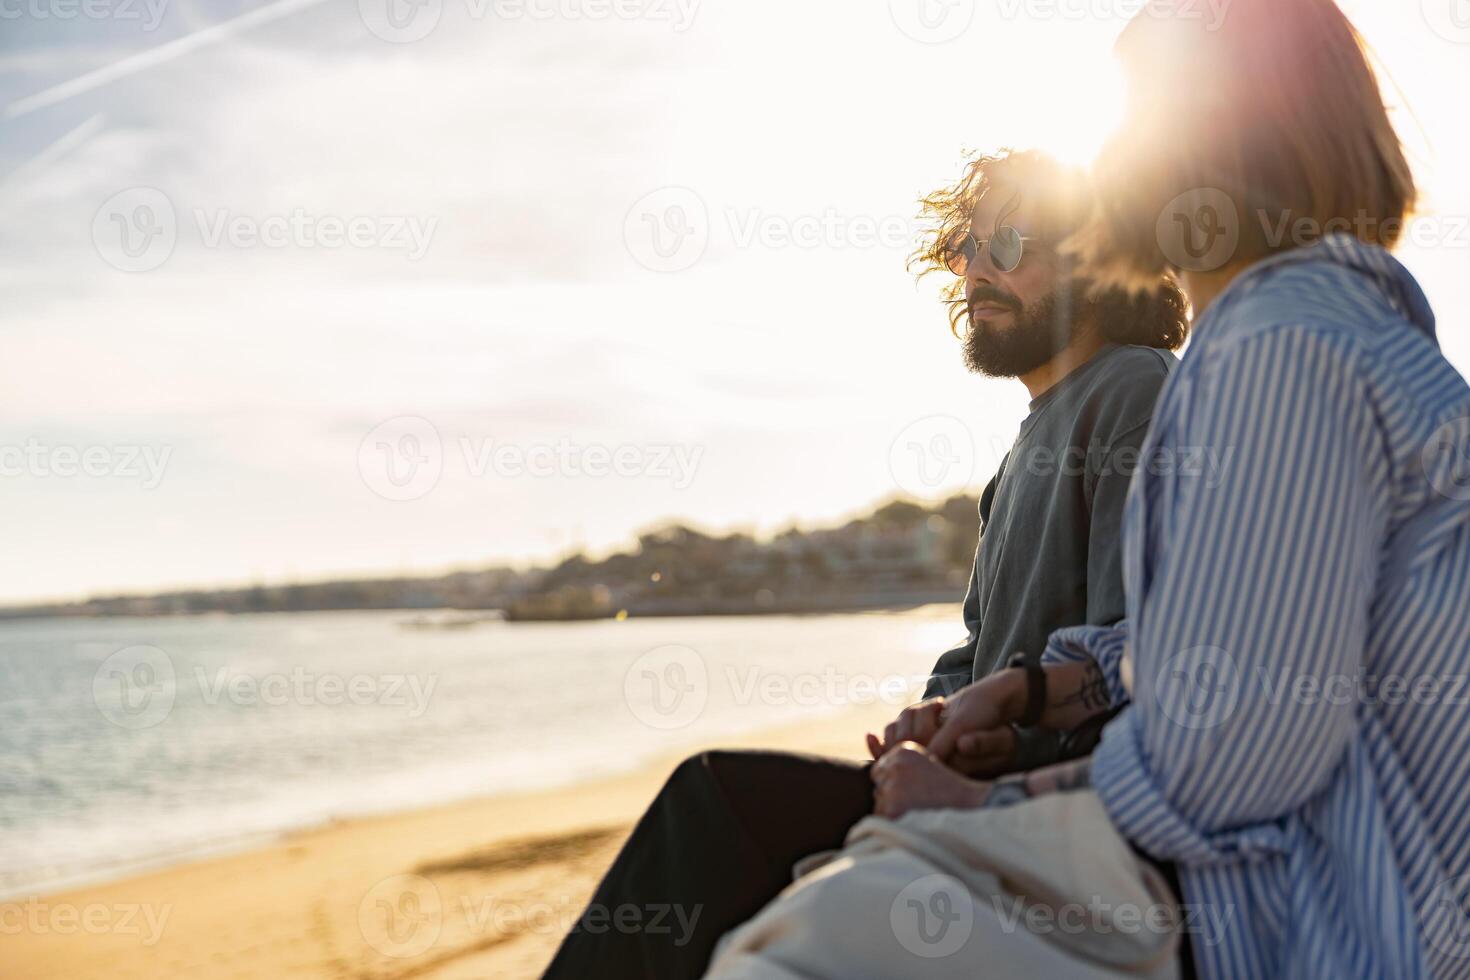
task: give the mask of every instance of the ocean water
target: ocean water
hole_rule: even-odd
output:
[[[337,818],[408,809],[459,799],[571,783],[626,769],[698,742],[885,701],[896,710],[916,697],[936,656],[962,634],[957,606],[934,606],[908,612],[789,617],[684,618],[545,624],[484,623],[455,629],[408,629],[412,614],[379,612],[141,619],[51,620],[0,624],[0,895],[33,894],[252,843]]]

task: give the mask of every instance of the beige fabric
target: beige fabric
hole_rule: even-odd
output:
[[[997,810],[936,810],[915,812],[897,821],[869,817],[852,829],[844,849],[822,858],[755,918],[724,937],[706,976],[715,980],[1021,980],[1083,978],[1140,978],[1172,980],[1177,977],[1177,901],[1156,869],[1139,860],[1113,828],[1095,794],[1072,791]]]

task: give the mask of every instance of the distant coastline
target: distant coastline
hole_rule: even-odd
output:
[[[717,600],[685,599],[635,603],[625,608],[560,611],[505,608],[477,609],[399,605],[274,609],[197,609],[149,611],[131,605],[127,610],[94,609],[89,601],[80,611],[52,611],[66,607],[30,607],[0,610],[0,624],[48,619],[82,619],[217,616],[338,612],[401,612],[419,614],[400,623],[405,627],[424,629],[462,629],[490,622],[568,622],[626,618],[727,617],[813,615],[871,612],[900,612],[932,605],[958,602],[962,596],[952,588],[938,586],[927,589],[870,593],[838,593],[771,600],[758,597]]]
[[[596,561],[577,553],[553,567],[525,571],[496,567],[432,577],[366,578],[314,583],[94,597],[70,602],[42,603],[0,608],[0,620],[349,611],[455,611],[522,621],[566,621],[635,617],[795,614],[889,610],[958,600],[965,589],[979,528],[976,498],[960,495],[931,507],[898,499],[837,527],[805,531],[791,529],[764,541],[743,533],[716,537],[676,523],[640,535],[636,548]]]

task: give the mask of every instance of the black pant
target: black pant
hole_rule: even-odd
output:
[[[784,753],[715,751],[692,757],[678,767],[640,821],[545,974],[546,980],[676,980],[701,977],[722,934],[753,917],[792,881],[792,865],[812,853],[840,847],[852,825],[873,811],[873,790],[865,764]]]
[[[792,881],[792,865],[812,853],[841,847],[849,829],[874,809],[868,766],[839,760],[784,753],[715,751],[692,757],[678,767],[640,821],[600,885],[576,927],[567,935],[543,980],[694,980],[704,974],[717,941],[728,931],[751,918]],[[1195,975],[1187,935],[1181,953],[1181,977],[1188,980]],[[1172,865],[1159,865],[1178,895],[1178,884]]]

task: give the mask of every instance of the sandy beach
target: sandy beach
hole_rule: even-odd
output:
[[[178,866],[121,881],[36,898],[16,897],[0,903],[0,977],[4,980],[127,980],[257,978],[316,980],[509,980],[537,976],[642,809],[684,754],[679,753],[620,776],[558,790],[490,798],[334,825],[299,833],[257,850]],[[791,727],[723,741],[722,746],[781,748],[859,757],[863,733],[891,720],[892,709],[881,704]]]

